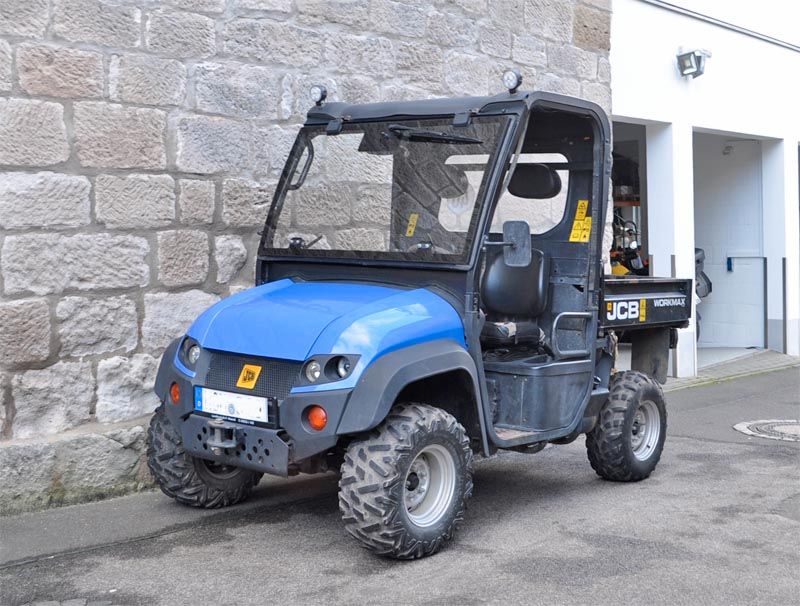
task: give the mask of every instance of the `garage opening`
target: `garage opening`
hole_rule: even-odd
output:
[[[710,291],[697,303],[698,337],[698,366],[705,366],[743,355],[766,346],[765,309],[766,292],[765,287],[766,265],[764,254],[762,220],[762,149],[758,139],[695,132],[693,140],[694,173],[695,243],[699,259],[710,282]]]
[[[614,121],[613,126],[614,139],[613,146],[612,190],[613,206],[613,231],[614,237],[610,255],[612,273],[619,275],[631,274],[650,276],[646,218],[647,201],[646,148],[646,128],[642,125]]]

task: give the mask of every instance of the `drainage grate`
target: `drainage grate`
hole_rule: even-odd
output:
[[[734,429],[745,434],[764,438],[787,441],[800,442],[800,420],[760,420],[755,421],[739,423],[734,426]]]

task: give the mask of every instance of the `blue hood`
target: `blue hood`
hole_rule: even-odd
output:
[[[465,346],[463,325],[457,312],[444,299],[425,289],[407,290],[381,286],[334,282],[296,282],[286,279],[256,287],[227,298],[204,312],[189,329],[188,334],[206,348],[248,355],[301,361],[313,354],[340,353],[358,354],[362,356],[358,366],[363,368],[374,358],[405,346],[443,338],[451,339]]]

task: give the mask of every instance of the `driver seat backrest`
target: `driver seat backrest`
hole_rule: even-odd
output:
[[[481,295],[483,304],[489,318],[528,320],[534,319],[543,313],[547,306],[549,279],[549,259],[539,249],[532,249],[532,258],[530,264],[524,267],[511,267],[505,264],[502,249],[493,247],[487,254],[486,265],[481,284]]]
[[[509,267],[505,262],[502,250],[491,249],[487,254],[486,264],[481,283],[481,295],[483,307],[488,316],[481,330],[480,340],[484,347],[491,348],[522,344],[539,346],[546,342],[546,336],[537,323],[536,317],[543,313],[547,305],[549,278],[549,259],[539,250],[533,248],[531,263],[524,267]]]

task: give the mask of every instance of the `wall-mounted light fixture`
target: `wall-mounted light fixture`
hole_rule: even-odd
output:
[[[711,57],[711,53],[705,49],[700,49],[684,52],[680,48],[677,57],[677,62],[679,71],[683,77],[689,76],[695,78],[703,74],[705,70],[705,59]]]

